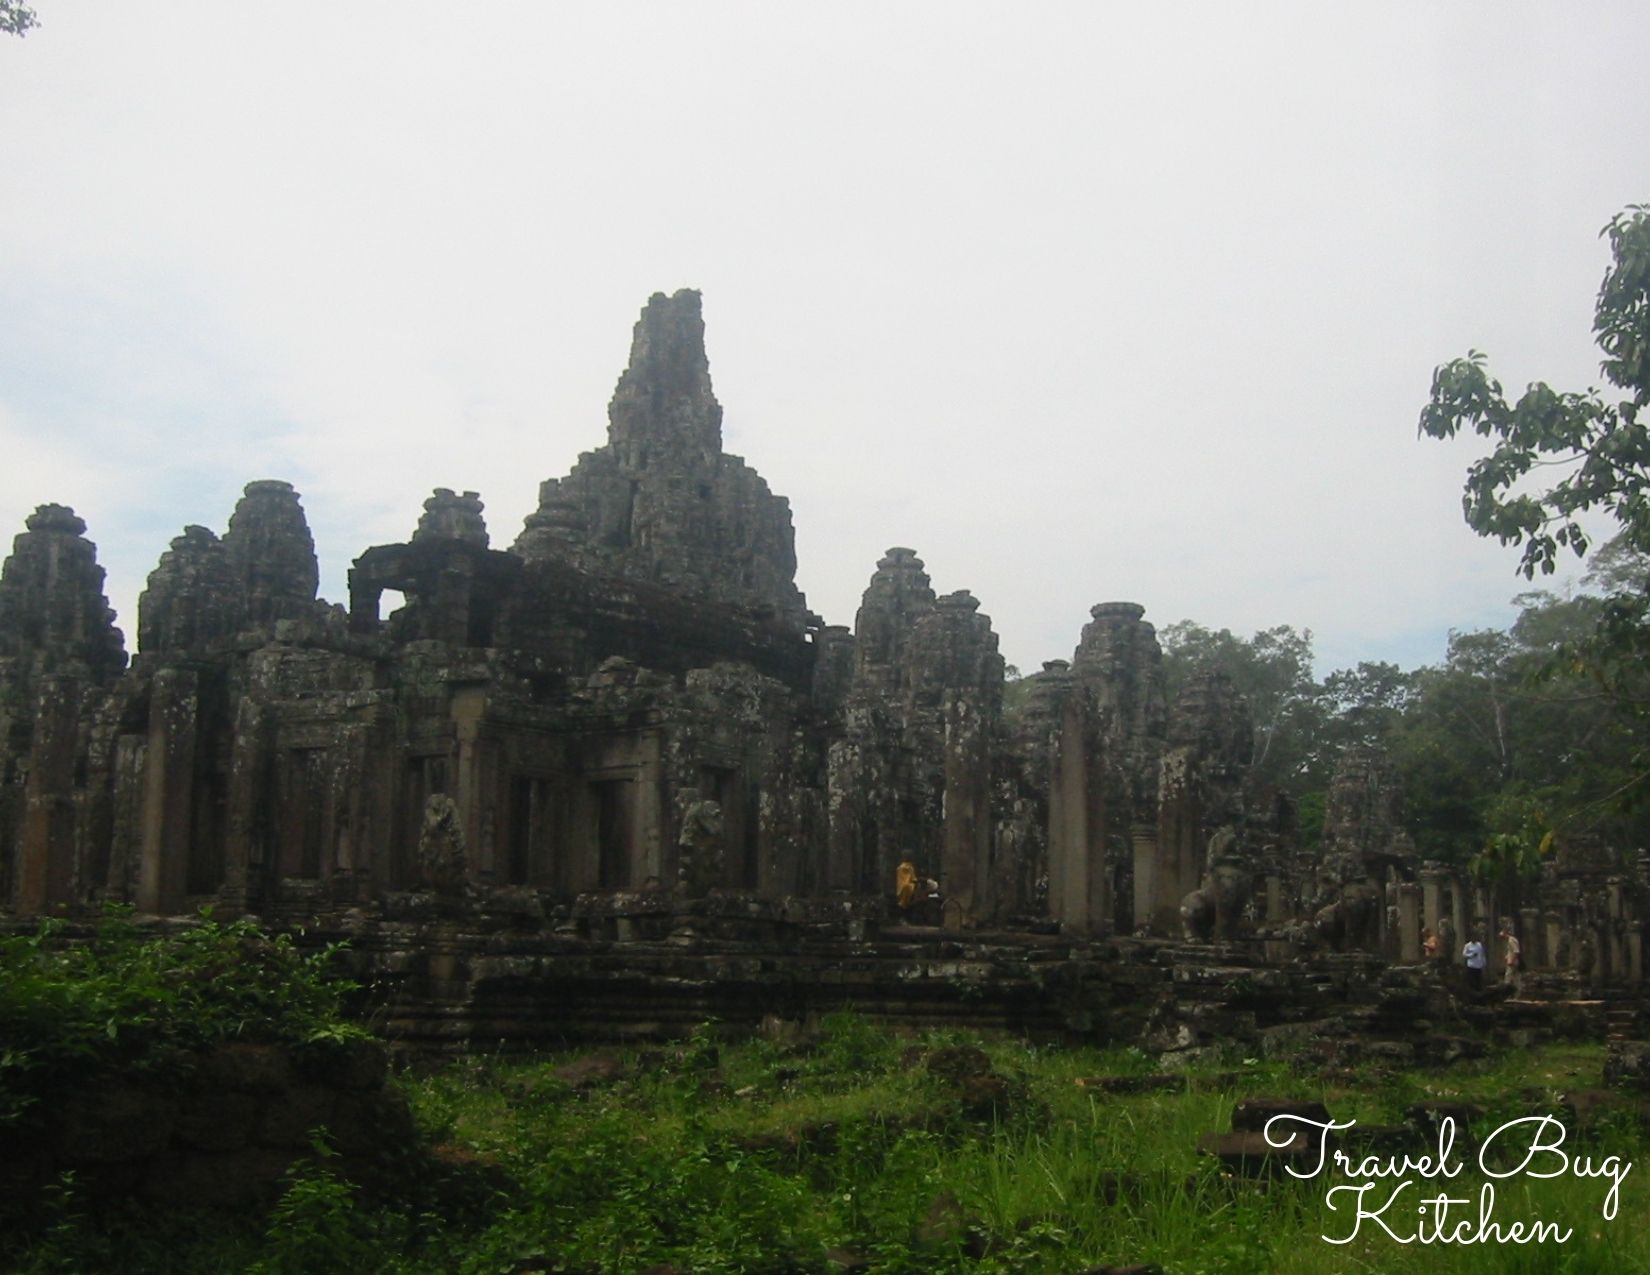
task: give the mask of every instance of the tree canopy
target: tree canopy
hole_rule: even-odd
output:
[[[0,33],[22,36],[29,30],[38,25],[37,17],[32,7],[17,0],[0,0]]]
[[[1610,402],[1596,389],[1560,392],[1538,381],[1511,405],[1478,350],[1441,366],[1434,373],[1430,400],[1420,415],[1419,432],[1435,438],[1451,438],[1464,427],[1496,441],[1492,451],[1469,468],[1463,504],[1468,524],[1480,534],[1523,547],[1520,568],[1527,577],[1552,572],[1562,550],[1584,555],[1591,540],[1576,516],[1596,509],[1614,516],[1627,546],[1650,553],[1650,433],[1638,418],[1650,397],[1650,206],[1633,206],[1617,215],[1601,232],[1611,241],[1612,259],[1596,299],[1593,329],[1604,354],[1602,370],[1609,383],[1627,395]],[[1537,469],[1559,475],[1545,491],[1527,491],[1524,481]]]

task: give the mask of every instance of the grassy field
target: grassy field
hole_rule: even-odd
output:
[[[1019,1041],[946,1034],[896,1035],[840,1014],[810,1030],[727,1044],[709,1024],[686,1043],[570,1067],[575,1055],[529,1061],[474,1058],[402,1082],[446,1176],[371,1199],[332,1174],[323,1155],[295,1176],[269,1220],[246,1226],[89,1213],[70,1190],[61,1193],[22,1269],[304,1272],[633,1272],[667,1264],[683,1271],[1077,1272],[1095,1264],[1157,1263],[1167,1272],[1650,1272],[1650,1136],[1637,1102],[1598,1095],[1601,1047],[1552,1047],[1431,1073],[1318,1073],[1235,1057],[1173,1091],[1108,1092],[1094,1078],[1154,1074],[1154,1062],[1138,1052],[1032,1048]],[[1496,1184],[1495,1221],[1554,1223],[1574,1233],[1561,1245],[1400,1243],[1367,1219],[1350,1245],[1326,1242],[1351,1230],[1351,1202],[1331,1212],[1324,1194],[1345,1177],[1232,1179],[1196,1147],[1200,1134],[1227,1130],[1241,1098],[1321,1099],[1336,1120],[1391,1125],[1414,1103],[1464,1100],[1483,1107],[1482,1133],[1517,1118],[1553,1113],[1566,1123],[1565,1155],[1646,1163],[1626,1172],[1614,1221],[1601,1216],[1610,1179],[1514,1175]],[[1400,1235],[1417,1229],[1416,1203],[1440,1190],[1473,1200],[1450,1215],[1477,1221],[1480,1180],[1470,1171],[1446,1182],[1416,1181],[1384,1217]],[[1436,1147],[1416,1132],[1397,1149],[1418,1156]],[[1547,1151],[1529,1166],[1543,1172],[1561,1163]],[[1392,1190],[1388,1181],[1367,1200],[1373,1210]]]

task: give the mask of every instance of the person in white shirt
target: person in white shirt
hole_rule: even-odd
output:
[[[1475,935],[1463,946],[1462,955],[1466,965],[1469,990],[1476,991],[1482,990],[1484,973],[1487,963],[1487,955],[1485,946],[1481,938]]]

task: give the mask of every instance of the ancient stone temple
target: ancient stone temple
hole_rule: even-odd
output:
[[[143,914],[254,913],[277,919],[348,917],[355,928],[466,916],[506,916],[516,931],[594,942],[820,924],[858,937],[882,929],[1250,944],[1259,952],[1265,926],[1337,906],[1334,947],[1410,958],[1420,920],[1463,905],[1468,893],[1416,870],[1377,759],[1350,761],[1332,797],[1324,862],[1299,863],[1286,800],[1250,793],[1248,707],[1219,674],[1194,677],[1170,704],[1155,629],[1132,602],[1096,604],[1069,660],[1049,660],[1005,708],[1004,666],[990,619],[969,590],[938,591],[916,550],[894,546],[873,566],[852,630],[812,614],[798,588],[790,507],[747,462],[724,451],[697,292],[649,300],[610,406],[606,441],[540,487],[539,503],[509,549],[496,547],[479,493],[436,489],[405,542],[367,547],[350,570],[348,608],[318,599],[316,554],[299,493],[282,480],[251,481],[222,532],[189,524],[160,556],[140,600],[130,668],[83,522],[63,505],[41,505],[0,569],[0,905],[18,918],[129,901]],[[1592,928],[1592,968],[1622,970],[1643,964],[1628,904],[1591,912],[1580,866],[1561,883],[1564,925]],[[896,899],[895,880],[923,883]]]

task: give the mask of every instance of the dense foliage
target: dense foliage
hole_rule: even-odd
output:
[[[45,1096],[66,1086],[84,1084],[103,1071],[167,1068],[189,1051],[225,1039],[298,1042],[363,1033],[343,1019],[344,1000],[353,985],[335,976],[332,949],[302,953],[287,935],[269,936],[248,919],[225,924],[204,917],[199,923],[156,932],[142,928],[120,910],[111,910],[91,935],[68,935],[61,922],[45,921],[31,934],[0,938],[0,1129],[24,1119]]]
[[[1196,668],[1220,668],[1258,709],[1255,713],[1257,783],[1278,787],[1296,800],[1303,837],[1309,845],[1319,836],[1327,792],[1337,761],[1349,746],[1375,746],[1391,759],[1402,790],[1404,822],[1422,856],[1466,865],[1511,854],[1528,867],[1550,844],[1549,835],[1596,837],[1626,853],[1650,841],[1650,814],[1636,801],[1645,775],[1643,726],[1583,663],[1561,654],[1589,638],[1607,599],[1590,591],[1569,597],[1534,591],[1515,599],[1521,611],[1510,629],[1452,633],[1442,663],[1408,671],[1389,663],[1371,662],[1313,677],[1310,635],[1282,626],[1246,639],[1183,622],[1163,631],[1171,684],[1179,684]]]

